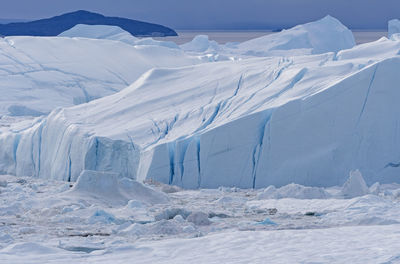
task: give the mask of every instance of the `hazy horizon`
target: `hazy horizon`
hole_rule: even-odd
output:
[[[215,1],[209,0],[198,2],[179,0],[149,0],[145,1],[115,0],[111,7],[108,0],[71,0],[67,2],[55,2],[51,0],[39,0],[35,1],[25,0],[14,0],[3,3],[0,12],[0,22],[6,20],[33,20],[50,17],[78,10],[86,10],[103,14],[107,16],[116,16],[160,24],[179,30],[256,30],[289,28],[295,25],[317,20],[329,14],[338,19],[349,28],[356,30],[386,30],[388,20],[399,17],[400,1],[396,0],[386,0],[382,1],[370,0],[340,0],[334,1],[308,0],[289,0],[273,1],[249,0],[245,2],[224,0]]]

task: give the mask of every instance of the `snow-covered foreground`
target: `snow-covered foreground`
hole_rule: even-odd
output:
[[[29,177],[0,176],[0,263],[125,263],[133,260],[137,263],[250,263],[327,263],[396,263],[400,258],[400,215],[399,184],[375,186],[369,192],[375,193],[348,199],[341,198],[341,187],[336,187],[318,190],[327,194],[331,198],[311,199],[282,198],[278,199],[263,199],[270,188],[260,190],[228,188],[193,190],[182,190],[177,187],[154,183],[148,185],[134,184],[127,179],[108,183],[105,189],[100,178],[105,176],[89,174],[75,184],[37,179]],[[290,185],[280,189],[281,197],[309,198],[316,194],[302,186]],[[131,197],[120,196],[123,190],[134,190]],[[360,186],[356,180],[355,185]]]

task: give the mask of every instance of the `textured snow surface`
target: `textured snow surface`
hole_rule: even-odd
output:
[[[222,187],[218,189],[182,190],[167,194],[160,192],[165,185],[158,183],[140,185],[139,189],[151,190],[153,195],[132,190],[131,195],[135,194],[134,199],[122,202],[119,198],[121,193],[121,184],[109,183],[109,190],[99,185],[102,181],[95,180],[108,174],[84,171],[79,182],[70,183],[30,177],[0,176],[0,263],[127,263],[134,259],[136,263],[263,263],[267,262],[276,263],[396,263],[399,259],[400,219],[399,184],[382,185],[376,195],[359,196],[349,199],[343,199],[340,193],[341,187],[321,189],[331,196],[326,199],[257,199],[266,190],[243,189]],[[165,196],[169,202],[148,202],[149,197]],[[288,193],[296,193],[300,186],[289,185],[284,187]],[[120,178],[108,175],[115,182]],[[116,194],[109,197],[107,191]],[[96,197],[101,192],[102,197]]]

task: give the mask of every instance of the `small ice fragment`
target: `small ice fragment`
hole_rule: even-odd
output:
[[[256,224],[263,225],[271,225],[275,226],[278,225],[278,224],[271,220],[272,219],[267,218],[261,222],[259,222]]]
[[[369,190],[364,180],[360,171],[358,170],[354,170],[356,171],[351,171],[350,174],[349,178],[344,184],[341,191],[342,195],[346,198],[352,198],[365,195],[369,193]]]
[[[203,212],[193,212],[187,217],[187,221],[194,223],[196,225],[210,225],[211,223],[209,219],[208,218],[208,214],[207,214]]]

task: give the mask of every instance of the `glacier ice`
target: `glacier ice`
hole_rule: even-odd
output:
[[[349,171],[356,167],[364,172],[366,183],[398,181],[399,146],[398,127],[400,110],[396,100],[400,94],[400,90],[396,88],[400,80],[398,72],[400,40],[386,39],[353,47],[354,39],[350,31],[332,17],[296,27],[280,33],[233,46],[212,48],[218,53],[243,56],[240,60],[224,61],[213,63],[200,63],[199,56],[188,55],[183,50],[149,45],[134,46],[107,39],[67,38],[5,38],[5,48],[11,49],[10,40],[20,50],[31,53],[46,62],[56,56],[58,62],[68,61],[68,52],[59,55],[55,49],[61,45],[82,53],[87,49],[83,70],[92,65],[95,69],[85,73],[83,79],[92,74],[92,79],[103,78],[106,85],[110,77],[124,76],[134,83],[123,89],[123,85],[106,96],[94,88],[99,99],[72,107],[60,108],[55,106],[70,106],[71,102],[61,103],[49,97],[38,105],[46,108],[33,107],[30,99],[23,105],[36,111],[52,111],[47,117],[41,117],[3,129],[0,135],[0,173],[51,178],[75,182],[84,170],[112,173],[140,181],[149,179],[186,188],[215,188],[221,186],[235,186],[245,188],[258,188],[273,185],[278,187],[293,183],[310,186],[330,186],[343,184]],[[210,41],[202,36],[192,50],[210,52]],[[46,46],[51,52],[38,55],[37,46]],[[111,65],[116,67],[114,74],[101,75]],[[98,54],[103,55],[103,65],[92,59]],[[110,53],[121,59],[116,62],[101,52]],[[77,63],[58,64],[74,70]],[[125,202],[137,198],[129,196]],[[52,74],[49,83],[55,83]]]

